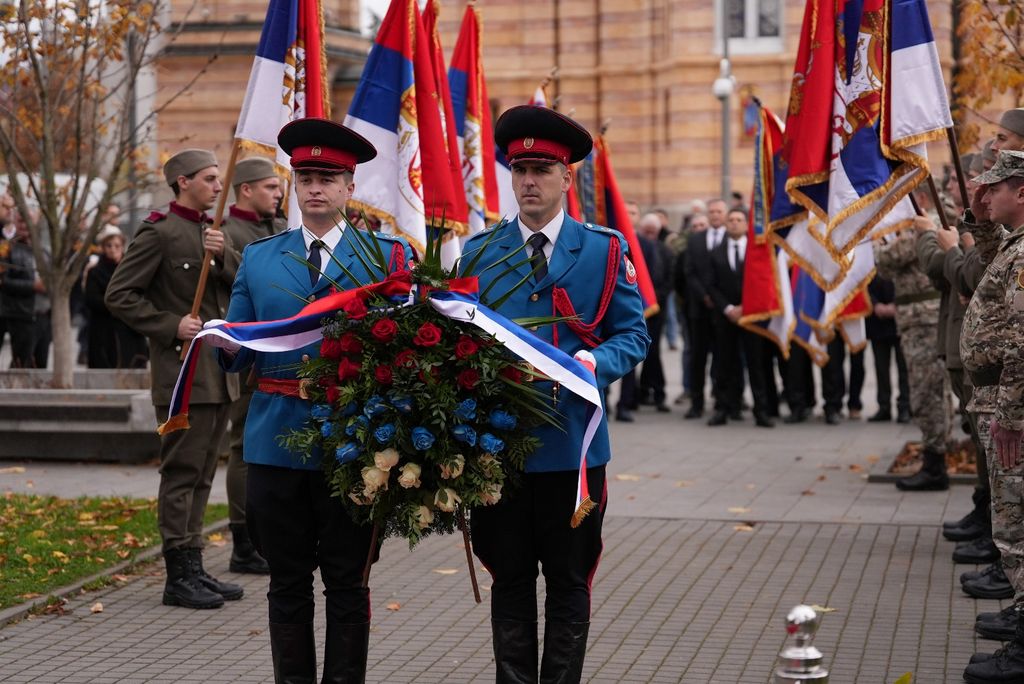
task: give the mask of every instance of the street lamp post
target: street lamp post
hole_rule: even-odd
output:
[[[720,65],[720,74],[713,84],[713,94],[720,100],[722,107],[721,111],[722,121],[722,143],[721,156],[722,160],[721,197],[727,201],[731,191],[730,177],[731,173],[731,165],[730,161],[731,145],[730,123],[731,115],[730,111],[731,97],[735,87],[735,82],[730,72],[730,64],[728,58],[722,58]]]

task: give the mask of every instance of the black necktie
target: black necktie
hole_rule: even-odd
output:
[[[741,267],[741,261],[739,251],[739,243],[737,242],[733,244],[733,271],[739,271]]]
[[[309,264],[310,286],[315,286],[319,279],[321,266],[321,248],[325,246],[323,242],[319,240],[315,240],[311,243],[309,256],[308,260]]]
[[[547,275],[548,271],[547,264],[547,260],[543,252],[543,247],[548,242],[547,238],[543,233],[537,232],[528,239],[527,244],[532,250],[530,261],[531,265],[534,270],[534,277],[536,282],[541,282]]]

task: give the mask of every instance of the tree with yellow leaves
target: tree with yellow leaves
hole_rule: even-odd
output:
[[[169,0],[17,0],[0,6],[0,159],[17,211],[28,220],[38,271],[50,299],[54,350],[53,387],[71,387],[73,379],[72,333],[69,296],[87,261],[93,241],[106,220],[112,198],[132,187],[141,167],[141,151],[157,115],[203,73],[201,69],[186,86],[140,117],[136,115],[137,86],[142,73],[151,68],[158,50],[177,36],[162,26],[160,18],[169,14]]]

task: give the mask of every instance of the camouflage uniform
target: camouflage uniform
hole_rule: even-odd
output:
[[[990,433],[992,419],[1010,430],[1024,430],[1024,346],[1020,342],[1024,329],[1024,225],[1008,234],[999,224],[972,222],[973,216],[964,222],[974,235],[980,260],[988,266],[966,310],[961,338],[961,358],[977,388],[968,409],[977,414],[980,437],[988,458],[991,491],[993,539],[1000,552],[1003,569],[1015,592],[1015,604],[1024,606],[1024,464],[1005,469],[997,458]],[[996,172],[1007,173],[1006,167],[1016,165],[1016,175],[1024,175],[1024,153],[1008,154],[1004,152],[994,168],[980,179]]]
[[[915,421],[921,429],[925,448],[935,453],[945,453],[949,441],[951,404],[944,364],[938,353],[936,342],[939,322],[940,294],[933,287],[928,277],[919,266],[916,248],[916,235],[911,231],[901,231],[889,243],[880,243],[875,246],[875,257],[878,273],[894,282],[896,294],[896,322],[900,337],[900,343],[907,363],[911,393],[911,405]]]

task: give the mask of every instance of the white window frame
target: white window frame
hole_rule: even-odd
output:
[[[778,0],[778,15],[779,36],[763,37],[757,36],[759,15],[758,8],[759,0],[743,0],[746,4],[745,19],[745,33],[747,37],[729,39],[729,55],[748,55],[781,53],[784,49],[784,21],[786,5],[786,0]],[[722,55],[722,39],[724,28],[722,24],[722,0],[714,0],[714,41],[713,50],[716,55]]]

